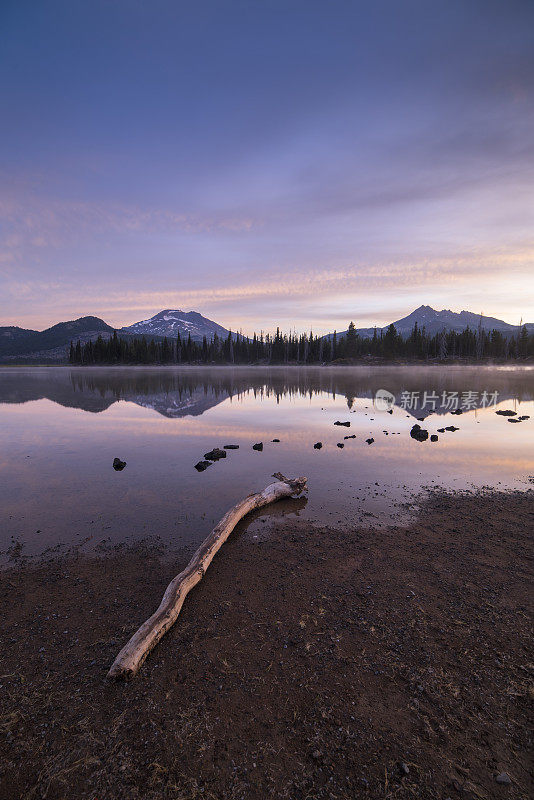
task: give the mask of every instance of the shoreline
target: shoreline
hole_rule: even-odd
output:
[[[331,798],[406,797],[527,798],[532,790],[527,726],[534,699],[533,651],[529,633],[532,573],[530,531],[534,530],[534,490],[520,492],[434,493],[407,527],[337,529],[312,527],[299,520],[284,521],[264,536],[248,532],[249,519],[240,523],[186,603],[177,621],[130,684],[107,683],[105,673],[127,638],[156,607],[169,580],[185,565],[191,553],[165,559],[159,542],[112,548],[106,556],[65,557],[7,568],[0,575],[4,604],[1,726],[7,744],[0,759],[0,799],[44,795],[48,798],[197,798]],[[512,780],[509,786],[498,784],[495,777],[504,771]]]
[[[424,360],[381,361],[376,359],[351,361],[345,360],[341,363],[328,362],[303,364],[295,363],[271,363],[267,364],[253,363],[249,364],[241,363],[237,364],[225,363],[170,363],[148,364],[136,363],[132,364],[118,363],[72,364],[64,362],[54,363],[43,363],[33,362],[16,364],[0,362],[0,368],[16,369],[31,368],[67,368],[79,370],[110,369],[193,369],[202,370],[225,369],[315,369],[367,367],[430,367],[443,368],[466,367],[507,368],[513,369],[522,368],[534,369],[534,362],[532,358],[517,360],[456,360],[452,361]]]

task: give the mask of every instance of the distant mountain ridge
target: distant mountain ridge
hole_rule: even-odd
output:
[[[520,329],[519,325],[512,325],[496,318],[486,316],[467,311],[455,312],[448,310],[438,311],[427,305],[422,305],[407,316],[394,322],[397,333],[405,338],[410,335],[416,323],[420,330],[424,327],[427,334],[432,336],[445,330],[450,331],[461,332],[468,327],[473,330],[478,329],[479,323],[485,331],[497,330],[504,334],[513,335],[518,333]],[[375,328],[357,328],[357,333],[363,338],[369,338],[373,336]],[[534,332],[534,323],[525,323],[528,333]],[[376,328],[378,334],[386,331],[389,325]],[[336,332],[338,337],[346,336],[347,331]],[[326,338],[331,338],[334,333],[329,333]]]
[[[62,361],[66,359],[70,342],[79,340],[84,343],[101,335],[108,336],[112,335],[114,329],[98,317],[86,316],[71,321],[59,323],[41,332],[14,326],[0,327],[0,361],[7,362],[22,360]]]
[[[0,327],[0,363],[60,363],[68,360],[68,350],[71,341],[85,343],[98,337],[109,338],[115,329],[99,317],[86,316],[78,319],[59,323],[43,331],[39,331],[13,326]],[[187,339],[189,334],[194,342],[202,342],[204,336],[210,342],[216,333],[220,339],[226,339],[230,333],[228,329],[194,311],[189,312],[167,309],[152,317],[117,330],[120,336],[127,338],[144,336],[149,339],[176,338],[179,332],[181,339]],[[485,331],[495,329],[508,336],[515,335],[519,332],[519,325],[515,326],[498,319],[464,311],[458,313],[447,310],[437,311],[428,305],[422,305],[405,317],[393,323],[398,333],[404,337],[408,337],[416,323],[420,329],[425,328],[427,334],[434,335],[444,330],[461,332],[468,326],[475,331],[480,323]],[[360,328],[356,331],[364,338],[373,336],[375,328]],[[527,332],[534,333],[534,323],[526,323]],[[387,330],[388,325],[376,329],[378,334]],[[346,331],[336,333],[338,337],[346,336]],[[332,333],[323,337],[330,340]],[[234,339],[238,334],[232,333]]]
[[[178,333],[181,338],[186,338],[190,335],[193,341],[202,342],[204,335],[208,341],[213,340],[215,333],[220,338],[226,339],[230,333],[228,329],[194,311],[189,312],[168,309],[160,312],[149,319],[141,321],[120,329],[119,333],[142,336],[156,336],[172,338],[177,338]]]

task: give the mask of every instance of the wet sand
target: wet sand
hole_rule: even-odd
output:
[[[0,799],[32,799],[201,798],[420,798],[525,798],[532,796],[531,747],[528,725],[534,703],[534,657],[529,637],[532,606],[532,532],[534,528],[534,492],[433,495],[409,527],[333,530],[292,519],[258,533],[259,524],[242,523],[188,599],[176,625],[152,653],[136,679],[127,685],[106,682],[106,672],[119,649],[159,602],[166,585],[192,555],[187,549],[170,560],[156,541],[132,547],[115,547],[97,557],[75,556],[15,563],[0,575],[0,590],[4,612],[1,624]],[[509,776],[510,786],[495,781],[502,772]]]

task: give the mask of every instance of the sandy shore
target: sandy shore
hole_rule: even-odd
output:
[[[100,558],[83,557],[17,565],[0,574],[3,617],[1,624],[0,798],[115,800],[119,798],[224,798],[312,800],[316,798],[526,798],[533,795],[528,721],[534,704],[534,657],[529,633],[532,605],[532,532],[534,528],[534,491],[519,494],[434,495],[408,528],[337,530],[311,529],[301,522],[281,522],[275,532],[255,539],[243,524],[217,557],[207,575],[189,597],[178,622],[146,662],[138,677],[131,684],[109,684],[104,674],[123,643],[156,606],[168,581],[186,563],[189,552],[171,562],[155,547],[120,548]],[[495,780],[502,772],[510,778],[510,785]]]

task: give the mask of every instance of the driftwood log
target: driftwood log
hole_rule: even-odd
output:
[[[238,522],[249,513],[281,499],[300,494],[307,487],[307,478],[287,479],[279,473],[274,473],[277,481],[267,486],[263,491],[249,495],[234,506],[227,512],[193,556],[187,567],[170,582],[158,608],[152,616],[142,625],[118,654],[108,673],[108,678],[129,679],[136,675],[139,669],[150,652],[175,622],[179,614],[187,594],[202,578],[215,555],[228,538]]]

